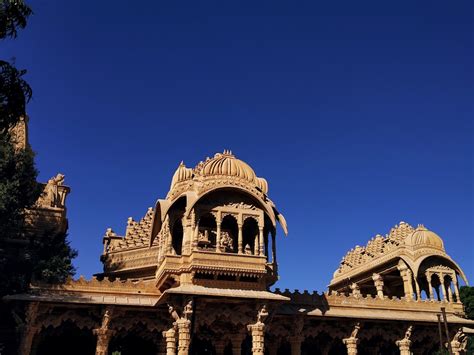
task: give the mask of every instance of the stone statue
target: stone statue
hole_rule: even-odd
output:
[[[246,244],[244,251],[245,255],[252,255],[252,253],[251,248],[249,244]]]
[[[411,336],[412,332],[413,326],[409,326],[406,332],[405,333],[404,338],[405,340],[409,340]]]
[[[357,298],[361,296],[360,288],[359,287],[356,283],[352,283],[350,286],[352,296],[353,296]]]
[[[350,338],[357,338],[357,335],[360,329],[360,323],[356,323],[356,326],[355,324],[354,328],[351,333]]]
[[[169,313],[175,321],[179,320],[180,318],[177,312],[174,308],[173,306],[169,305],[168,304],[168,309]]]
[[[111,320],[112,314],[110,309],[106,309],[104,313],[104,314],[101,326],[100,328],[103,329],[109,329],[109,327]]]
[[[263,305],[261,309],[259,311],[257,317],[257,323],[264,323],[265,320],[268,316],[269,315],[267,310],[266,305]]]
[[[232,237],[231,237],[229,232],[225,231],[222,231],[220,236],[220,240],[221,248],[223,251],[232,251],[234,250]]]
[[[193,302],[191,299],[186,305],[184,308],[184,318],[190,320],[191,317],[193,312]]]
[[[59,190],[58,191],[58,186],[63,186],[65,175],[58,173],[57,175],[49,179],[44,189],[42,194],[38,200],[39,206],[44,207],[62,207],[64,203],[64,194],[61,194]]]

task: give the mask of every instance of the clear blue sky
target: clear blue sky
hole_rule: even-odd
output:
[[[379,233],[384,234],[401,219],[414,225],[422,223],[442,236],[447,250],[474,283],[473,130],[474,65],[473,4],[472,0],[446,1],[116,1],[79,1],[31,0],[35,15],[17,40],[1,43],[1,58],[16,57],[17,66],[28,69],[28,79],[35,92],[28,109],[31,118],[30,141],[37,154],[37,164],[42,181],[62,171],[73,190],[68,200],[71,243],[80,253],[75,262],[79,273],[88,276],[101,270],[102,237],[107,226],[123,234],[128,216],[139,219],[157,198],[165,197],[173,172],[182,159],[190,166],[215,152],[230,149],[269,181],[270,196],[287,218],[290,234],[286,239],[279,230],[280,287],[324,290],[345,251]]]

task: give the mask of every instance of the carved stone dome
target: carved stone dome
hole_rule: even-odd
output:
[[[191,168],[187,168],[183,162],[181,162],[174,174],[172,180],[171,184],[171,188],[177,183],[187,180],[192,179],[193,175],[193,171]]]
[[[416,229],[411,235],[407,237],[406,241],[406,245],[418,249],[416,248],[428,247],[443,250],[444,252],[444,244],[440,236],[439,236],[422,225],[418,225]]]
[[[222,153],[216,153],[213,158],[206,160],[199,168],[199,175],[204,177],[227,176],[235,177],[252,183],[266,194],[268,191],[268,184],[265,179],[257,177],[253,169],[245,162],[236,158],[230,151],[225,151]]]

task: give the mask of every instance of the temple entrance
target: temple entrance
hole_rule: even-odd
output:
[[[40,333],[38,341],[37,355],[62,355],[66,354],[71,355],[80,355],[95,354],[96,346],[96,339],[91,330],[78,328],[74,323],[68,321],[63,323],[60,327],[56,328],[49,327],[45,329]]]

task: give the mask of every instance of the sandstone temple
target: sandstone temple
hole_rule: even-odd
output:
[[[465,318],[459,294],[459,283],[468,283],[462,269],[446,252],[442,238],[422,225],[414,226],[401,221],[384,235],[377,234],[363,246],[357,246],[344,256],[325,292],[292,291],[273,288],[278,279],[277,224],[288,234],[287,222],[269,195],[269,184],[248,165],[227,150],[198,163],[193,169],[180,162],[172,178],[168,194],[145,212],[141,220],[127,219],[124,234],[107,229],[103,238],[102,271],[89,280],[82,277],[62,284],[33,284],[28,293],[6,296],[10,302],[27,306],[20,354],[50,355],[55,354],[93,354],[100,355],[151,354],[281,355],[320,354],[434,354],[440,347],[440,335],[453,354],[464,354],[468,333],[474,322]],[[63,185],[64,176],[58,176],[50,181],[46,192],[47,208],[40,209],[32,218],[50,209],[55,217],[47,223],[57,223],[58,228],[66,228],[64,200],[69,189]]]

